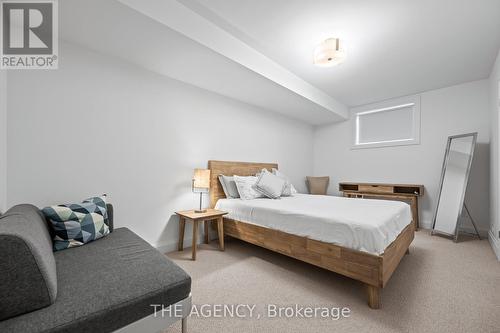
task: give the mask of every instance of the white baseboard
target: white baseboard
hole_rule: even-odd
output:
[[[474,228],[472,227],[462,227],[461,226],[460,231],[463,231],[469,234],[476,235],[476,232]],[[489,232],[489,230],[481,229],[479,229],[479,234],[481,237],[482,238],[488,238]]]
[[[168,243],[160,244],[153,245],[157,250],[164,254],[167,253],[175,251],[178,249],[178,241],[176,240]],[[184,248],[187,248],[192,246],[192,237],[188,237],[190,238],[185,238],[183,244],[184,244]],[[204,240],[203,234],[202,236],[198,236],[198,239],[197,244],[201,244],[205,241]],[[210,236],[210,240],[213,240],[212,236],[211,238]]]
[[[431,221],[424,220],[420,220],[419,223],[419,227],[423,229],[432,229],[432,225]]]
[[[177,248],[178,242],[176,241],[174,242],[162,244],[153,245],[157,250],[164,254],[165,253],[171,252],[176,250]],[[187,241],[189,241],[189,245],[191,241],[191,238],[190,240],[185,240],[185,243],[188,244]]]
[[[488,239],[493,250],[498,260],[500,261],[500,239],[496,237],[495,236],[492,230],[491,229],[488,233]]]
[[[461,226],[459,231],[463,231],[467,233],[475,235],[476,233],[473,227],[468,225],[466,226]],[[432,228],[432,222],[430,221],[420,221],[420,228],[423,229],[427,229],[431,230]],[[480,228],[479,230],[478,230],[481,237],[482,238],[488,238],[488,236],[489,230]]]

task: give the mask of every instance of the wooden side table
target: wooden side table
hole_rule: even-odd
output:
[[[216,220],[217,222],[217,226],[219,242],[219,247],[221,251],[224,251],[224,243],[223,220],[223,216],[227,214],[227,212],[212,209],[208,209],[203,213],[197,213],[193,210],[175,212],[179,217],[179,231],[178,250],[183,251],[183,245],[185,225],[186,220],[193,222],[192,256],[192,260],[196,260],[196,253],[198,230],[198,225],[201,221],[204,223],[205,239],[205,243],[209,244],[209,222]]]

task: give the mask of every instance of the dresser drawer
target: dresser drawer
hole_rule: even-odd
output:
[[[375,185],[359,185],[358,192],[373,193],[393,193],[393,186]]]

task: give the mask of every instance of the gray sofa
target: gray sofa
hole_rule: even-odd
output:
[[[30,205],[17,205],[0,217],[0,332],[72,332],[155,331],[176,320],[182,320],[185,332],[185,319],[189,313],[191,304],[191,278],[179,267],[138,236],[126,228],[113,229],[113,207],[108,204],[110,235],[82,246],[55,252],[52,251],[52,237],[45,218],[37,207]],[[166,306],[183,304],[182,317],[177,312],[175,319],[152,315],[155,309],[154,304]]]

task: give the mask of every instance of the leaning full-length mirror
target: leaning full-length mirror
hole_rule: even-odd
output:
[[[455,241],[458,236],[458,222],[461,215],[464,204],[465,194],[476,142],[477,133],[471,133],[462,135],[450,136],[448,139],[443,165],[439,191],[438,202],[434,216],[433,227],[433,233],[438,233],[455,237]]]

